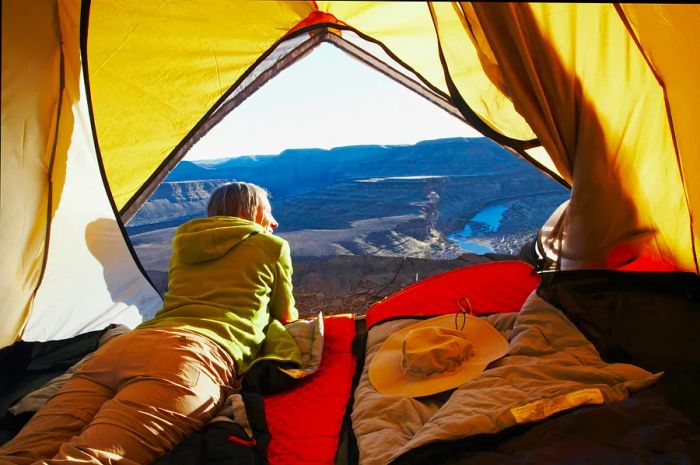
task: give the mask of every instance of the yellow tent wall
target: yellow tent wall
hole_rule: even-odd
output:
[[[57,116],[57,90],[60,80],[59,47],[54,7],[49,1],[36,5],[36,22],[30,27],[31,16],[21,2],[2,2],[2,152],[0,172],[2,177],[0,201],[0,227],[1,241],[0,266],[5,276],[1,283],[0,292],[3,296],[3,323],[0,329],[0,341],[3,346],[13,341],[23,323],[28,303],[41,275],[46,234],[48,201],[48,170],[51,163],[53,131]],[[25,42],[23,32],[35,26],[34,40]],[[27,56],[33,56],[37,59],[25,61]],[[23,115],[34,115],[30,119]]]
[[[700,25],[700,9],[699,5],[667,4],[660,5],[624,4],[619,8],[635,40],[638,44],[664,92],[666,110],[672,137],[676,147],[677,161],[692,219],[697,218],[700,213],[700,140],[697,136],[698,119],[697,112],[700,107],[700,89],[697,78],[700,74],[700,42],[698,38],[698,29]],[[700,247],[700,237],[697,232],[697,223],[693,229],[693,248],[697,267],[697,254]]]
[[[547,240],[558,242],[561,269],[618,268],[640,259],[657,268],[696,271],[689,212],[666,108],[664,91],[615,6],[611,4],[491,4],[477,3],[471,10],[464,8],[466,19],[474,29],[483,31],[486,42],[479,47],[493,57],[495,65],[488,71],[500,82],[519,112],[528,121],[560,173],[572,184],[571,201]]]
[[[140,272],[124,240],[100,174],[82,75],[80,48],[80,2],[8,1],[2,3],[2,192],[0,214],[2,281],[0,344],[9,345],[21,334],[24,340],[47,340],[64,338],[119,322],[134,325],[158,309],[162,300]]]

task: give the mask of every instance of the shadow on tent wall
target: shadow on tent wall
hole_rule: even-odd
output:
[[[536,135],[565,175],[572,180],[571,201],[555,231],[555,238],[564,242],[562,258],[575,264],[585,260],[585,268],[617,268],[647,255],[659,256],[655,226],[642,221],[638,199],[634,198],[635,193],[643,192],[640,179],[629,154],[634,153],[640,141],[631,137],[622,120],[606,125],[599,115],[603,103],[592,100],[579,76],[570,71],[551,41],[541,29],[531,4],[519,4],[501,7],[474,5],[477,15],[476,19],[464,12],[466,21],[474,19],[473,29],[481,27],[489,40],[488,44],[474,43],[478,50],[485,49],[481,55],[494,55],[498,66],[484,68],[493,83],[506,82],[516,108],[528,121]],[[647,200],[643,199],[642,210],[649,207]],[[648,107],[642,98],[640,109]],[[622,52],[613,50],[610,54],[615,56]],[[609,212],[603,219],[599,212]],[[453,100],[463,100],[458,94]],[[594,75],[594,81],[603,77]],[[586,65],[596,65],[593,60]],[[619,31],[611,29],[613,35]]]
[[[85,240],[88,249],[101,265],[103,270],[103,277],[112,301],[116,303],[120,302],[138,307],[140,303],[140,293],[133,293],[134,277],[141,277],[128,251],[118,224],[115,219],[99,218],[89,223],[85,230]]]

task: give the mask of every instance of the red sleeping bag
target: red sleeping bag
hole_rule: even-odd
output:
[[[368,330],[375,324],[388,319],[403,317],[415,317],[439,315],[458,311],[457,303],[462,296],[468,298],[475,314],[498,313],[519,311],[526,298],[540,284],[540,279],[530,264],[518,261],[503,261],[474,265],[446,272],[426,279],[413,284],[373,305],[367,310],[366,325]]]

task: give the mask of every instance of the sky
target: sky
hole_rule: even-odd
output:
[[[390,145],[413,144],[419,141],[451,137],[481,137],[478,132],[438,107],[368,66],[358,61],[331,45],[323,43],[308,55],[276,76],[247,99],[193,146],[186,156],[186,160],[208,160],[250,155],[274,155],[290,148],[330,148],[343,146],[369,144]]]

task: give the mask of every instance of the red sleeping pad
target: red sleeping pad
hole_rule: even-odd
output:
[[[350,398],[352,381],[356,366],[356,360],[352,352],[352,343],[355,333],[354,315],[346,314],[324,317],[324,347],[321,365],[318,372],[301,382],[292,389],[265,398],[265,408],[268,426],[272,438],[268,448],[268,458],[270,465],[293,465],[333,464],[338,444],[346,406]]]
[[[535,274],[532,266],[524,262],[514,261],[504,261],[474,265],[446,272],[423,280],[400,291],[373,305],[368,309],[366,317],[366,326],[368,330],[375,324],[393,318],[401,317],[432,316],[458,311],[457,301],[463,296],[468,298],[475,314],[510,312],[519,311],[526,298],[540,284],[540,277]]]

